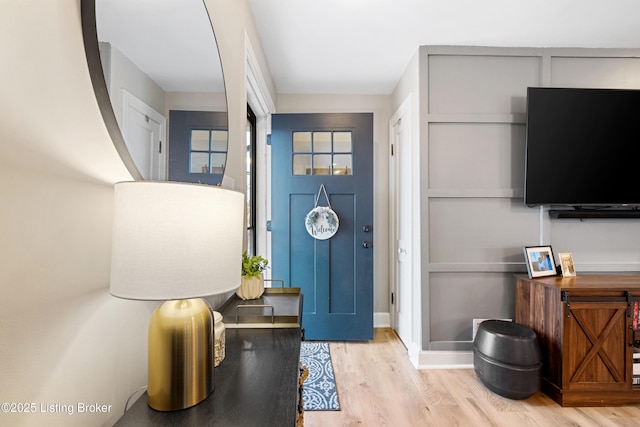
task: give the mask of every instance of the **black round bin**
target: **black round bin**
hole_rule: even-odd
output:
[[[526,399],[540,389],[542,360],[540,348],[535,332],[523,325],[517,323],[499,320],[488,320],[480,323],[474,342],[474,368],[477,375],[486,387],[499,395],[512,399]]]

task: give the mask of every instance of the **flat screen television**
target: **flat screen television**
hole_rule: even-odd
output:
[[[584,208],[625,207],[637,208],[640,204],[640,90],[556,88],[530,87],[527,92],[524,204],[529,206],[550,205]]]

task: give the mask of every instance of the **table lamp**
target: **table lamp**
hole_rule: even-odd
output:
[[[212,186],[166,182],[137,181],[117,183],[114,190],[114,213],[110,291],[113,296],[128,299],[166,301],[153,312],[149,325],[148,342],[148,405],[157,411],[172,411],[191,407],[205,399],[214,389],[214,334],[213,313],[209,304],[200,297],[229,292],[238,288],[241,280],[241,266],[244,226],[244,194]]]

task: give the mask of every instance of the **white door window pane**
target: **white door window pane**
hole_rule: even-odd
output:
[[[228,132],[219,130],[211,130],[211,151],[226,152],[227,148],[227,140],[228,142],[227,136]]]
[[[352,175],[352,154],[337,154],[333,156],[334,163],[333,161],[333,175]]]
[[[311,170],[311,155],[307,154],[294,154],[293,159],[293,175],[310,175],[312,171]]]
[[[192,152],[190,155],[190,173],[209,173],[209,153],[204,153]]]
[[[313,132],[313,153],[332,153],[332,132]]]
[[[191,151],[209,151],[210,143],[209,136],[210,138],[210,132],[207,130],[191,130]]]
[[[303,152],[305,153],[309,153],[312,151],[311,144],[311,138],[312,132],[293,132],[293,151],[297,153]]]
[[[210,162],[211,168],[211,173],[218,174],[222,174],[224,171],[224,166],[226,157],[226,153],[212,153]]]
[[[352,132],[334,132],[333,137],[333,152],[340,153],[352,153]]]
[[[330,154],[326,155],[322,154],[320,155],[313,155],[313,175],[331,175],[331,165],[332,159]]]

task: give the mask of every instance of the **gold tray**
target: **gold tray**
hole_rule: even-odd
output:
[[[299,288],[283,287],[278,288],[272,287],[266,287],[264,293],[260,298],[249,300],[243,300],[234,293],[218,310],[222,315],[225,328],[301,328],[302,306],[302,296]]]

